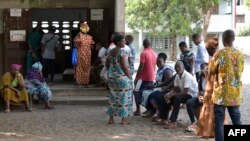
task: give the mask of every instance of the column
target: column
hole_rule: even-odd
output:
[[[125,33],[125,0],[115,0],[115,32],[118,32]]]

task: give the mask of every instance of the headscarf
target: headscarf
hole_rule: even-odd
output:
[[[34,69],[40,72],[42,71],[42,67],[43,68],[41,63],[39,62],[37,62],[33,64],[32,67]]]
[[[33,64],[31,69],[27,72],[26,79],[29,80],[37,80],[42,83],[46,81],[45,80],[42,76],[41,73],[42,68],[42,64],[39,62],[37,62]]]
[[[13,69],[20,70],[22,66],[23,65],[17,64],[11,64],[11,68]]]
[[[218,47],[218,38],[216,37],[209,39],[208,40],[206,43],[206,48],[210,48],[217,49]]]
[[[85,22],[80,24],[80,31],[84,33],[90,32],[89,31],[89,27],[86,21]]]

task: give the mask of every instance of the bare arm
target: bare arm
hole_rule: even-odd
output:
[[[162,87],[166,85],[168,85],[169,81],[172,77],[173,76],[173,72],[169,70],[166,70],[164,74],[165,78],[164,80],[166,80],[164,82],[154,87]]]
[[[126,63],[127,58],[128,57],[124,56],[121,58],[121,62],[120,62],[124,72],[126,76],[128,76],[131,80],[132,78],[130,74],[130,70],[129,67]]]

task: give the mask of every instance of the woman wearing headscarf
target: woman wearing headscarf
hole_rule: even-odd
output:
[[[20,105],[22,103],[26,106],[26,110],[28,111],[32,111],[29,106],[28,94],[25,87],[23,76],[20,72],[20,70],[22,66],[19,64],[12,64],[11,67],[11,71],[9,72],[7,72],[2,76],[0,84],[0,94],[2,98],[3,96],[6,105],[5,110],[5,112],[10,112],[10,104],[16,105]]]
[[[124,53],[121,49],[125,47],[125,39],[123,35],[117,34],[114,38],[114,43],[116,47],[110,51],[108,58],[107,58],[105,66],[107,67],[108,79],[108,85],[110,90],[108,96],[109,107],[107,112],[110,117],[108,123],[109,124],[113,124],[114,122],[114,116],[117,116],[122,118],[122,120],[121,124],[125,125],[129,123],[128,122],[126,118],[132,114],[132,105],[133,101],[132,96],[133,96],[132,91],[132,77],[130,72],[128,58],[128,54]]]
[[[196,132],[197,135],[203,137],[214,137],[214,112],[213,110],[214,104],[213,104],[211,99],[212,99],[213,92],[214,80],[215,78],[208,72],[206,75],[207,82],[206,85],[204,96],[202,109],[201,109],[199,118],[197,123]],[[209,63],[211,63],[211,58],[216,51],[218,47],[218,40],[217,38],[213,38],[209,40],[208,40],[206,44],[206,48],[209,54],[210,58]]]
[[[89,82],[90,78],[91,60],[91,49],[94,42],[91,36],[86,33],[89,31],[89,27],[87,23],[88,22],[85,22],[80,24],[80,31],[74,39],[74,43],[76,48],[77,48],[77,61],[75,73],[76,73],[75,76],[76,82],[79,86],[84,85],[87,87],[88,87]]]
[[[30,98],[30,104],[32,107],[32,99],[33,95],[35,95],[39,98],[38,99],[45,102],[45,109],[51,109],[54,107],[50,106],[50,104],[49,102],[52,96],[51,91],[47,84],[46,83],[44,78],[42,74],[42,64],[39,62],[37,62],[33,64],[31,69],[28,72],[25,78],[25,82],[26,88]]]

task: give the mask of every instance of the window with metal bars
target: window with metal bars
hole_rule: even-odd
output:
[[[73,29],[77,29],[79,24],[79,21],[39,21],[32,21],[32,25],[33,29],[35,27],[40,23],[43,31],[44,33],[48,33],[48,30],[50,26],[54,26],[56,27],[55,36],[59,37],[58,38],[59,43],[63,46],[65,50],[70,50],[71,48],[72,43],[71,38],[71,30]]]
[[[157,49],[155,50],[165,49],[169,48],[170,44],[170,38],[168,37],[154,36],[146,35],[146,38],[150,40],[152,45],[152,48]]]

